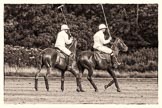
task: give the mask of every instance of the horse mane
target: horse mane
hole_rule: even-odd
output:
[[[66,47],[74,54],[74,59],[76,55],[76,53],[77,42],[76,38],[74,38],[71,44]]]
[[[75,37],[71,44],[66,47],[72,52],[74,52],[76,49],[77,39],[76,41]]]

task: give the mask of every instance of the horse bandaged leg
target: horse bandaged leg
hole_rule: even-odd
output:
[[[117,88],[117,92],[121,92],[120,87],[119,87],[117,79],[115,74],[114,71],[113,71],[110,69],[107,70],[113,79],[116,87]],[[112,81],[106,86],[111,85],[113,84],[113,81]]]
[[[65,81],[64,77],[64,73],[66,72],[62,71],[61,72],[61,89],[63,93],[64,89],[64,79]]]

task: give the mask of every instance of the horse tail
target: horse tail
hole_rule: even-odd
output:
[[[43,60],[42,61],[45,65],[47,68],[51,67],[51,56],[49,55],[43,55]]]

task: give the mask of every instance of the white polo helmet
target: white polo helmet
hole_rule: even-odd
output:
[[[69,30],[70,28],[65,24],[64,23],[61,27],[61,30]]]
[[[99,26],[99,30],[104,29],[106,29],[107,28],[105,24],[100,24]]]

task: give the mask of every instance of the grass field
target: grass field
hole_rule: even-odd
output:
[[[20,68],[16,67],[11,67],[5,66],[4,69],[5,80],[4,91],[4,103],[7,104],[63,104],[158,104],[158,72],[143,72],[143,73],[135,71],[133,72],[120,72],[116,70],[115,71],[116,76],[117,74],[119,85],[122,91],[121,93],[118,93],[114,85],[105,90],[104,89],[104,85],[109,83],[108,82],[112,79],[109,74],[105,71],[94,70],[94,73],[93,78],[99,90],[99,92],[94,92],[93,88],[86,78],[88,72],[86,69],[83,75],[83,80],[82,82],[83,88],[86,92],[81,93],[76,92],[76,84],[75,79],[71,73],[66,71],[65,76],[65,91],[63,92],[61,91],[60,86],[60,77],[61,73],[57,69],[53,69],[50,76],[49,77],[49,81],[50,91],[48,92],[46,91],[44,81],[42,77],[46,72],[46,69],[42,69],[41,74],[39,78],[38,91],[35,91],[34,86],[34,76],[37,71],[37,69],[33,67]],[[76,72],[78,72],[77,69]]]
[[[83,87],[83,88],[86,92],[80,93],[82,92],[76,92],[76,85],[75,78],[70,77],[66,77],[65,80],[65,88],[64,92],[61,92],[60,85],[60,78],[56,77],[50,77],[49,79],[49,83],[50,91],[48,92],[46,91],[44,81],[42,77],[39,78],[38,89],[40,90],[36,91],[35,92],[34,85],[34,77],[15,77],[11,76],[13,77],[5,77],[4,94],[4,103],[7,104],[158,104],[158,82],[157,78],[120,78],[118,79],[120,88],[121,88],[122,92],[117,92],[115,86],[113,85],[105,90],[104,89],[104,85],[108,83],[111,79],[112,78],[94,78],[94,82],[95,82],[99,90],[99,92],[95,92],[93,88],[90,84],[84,76],[82,83]]]

